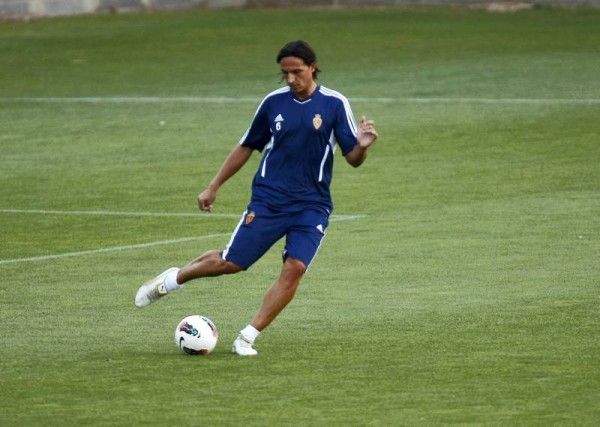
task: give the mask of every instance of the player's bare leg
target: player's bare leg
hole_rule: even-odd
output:
[[[264,297],[262,305],[251,324],[243,330],[234,342],[232,352],[245,356],[250,356],[258,354],[252,347],[254,340],[260,331],[267,327],[288,304],[293,298],[300,283],[300,281],[306,270],[304,263],[294,258],[287,258],[283,266],[280,276],[267,292]]]
[[[211,250],[197,258],[181,269],[173,267],[163,272],[154,278],[144,284],[138,289],[135,299],[135,305],[140,308],[146,307],[174,290],[179,289],[181,285],[193,279],[204,277],[210,277],[219,276],[225,274],[233,274],[242,270],[240,267],[233,263],[223,260],[221,252],[216,250]]]
[[[221,251],[215,250],[210,250],[194,260],[184,267],[180,269],[177,275],[177,283],[181,285],[193,279],[204,277],[213,277],[225,274],[233,274],[242,270],[242,268],[233,263],[223,259]]]
[[[306,267],[303,262],[293,258],[287,258],[283,266],[280,276],[264,296],[262,305],[251,324],[258,330],[261,331],[268,326],[287,305],[293,298],[300,283],[300,281],[306,270]]]

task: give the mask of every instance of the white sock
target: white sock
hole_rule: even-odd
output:
[[[251,344],[253,344],[255,340],[261,332],[259,331],[252,326],[248,324],[244,329],[240,331],[240,334],[244,336]]]
[[[167,292],[171,292],[180,288],[182,287],[177,282],[177,275],[179,271],[179,269],[178,269],[169,273],[165,278],[164,282]]]

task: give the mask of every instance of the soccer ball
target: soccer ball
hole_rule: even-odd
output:
[[[175,330],[175,344],[184,352],[191,355],[208,355],[215,347],[218,340],[218,333],[217,329],[212,321],[206,317],[197,315],[192,315],[184,318],[177,326]]]

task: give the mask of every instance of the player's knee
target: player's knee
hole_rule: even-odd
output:
[[[242,267],[230,261],[225,260],[222,255],[221,251],[214,250],[208,252],[200,258],[201,260],[211,264],[210,270],[214,273],[210,275],[235,274],[242,270]]]
[[[243,268],[236,264],[232,262],[224,260],[222,260],[223,275],[224,274],[234,274],[239,272],[243,270]]]
[[[293,283],[294,282],[298,282],[305,272],[306,268],[305,264],[301,261],[294,258],[288,257],[285,262],[283,268],[282,274],[282,278],[287,282]]]

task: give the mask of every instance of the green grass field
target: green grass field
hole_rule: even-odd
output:
[[[423,425],[437,424],[598,425],[600,414],[600,11],[539,9],[507,15],[457,9],[385,10],[345,11],[226,11],[64,18],[23,23],[0,23],[0,291],[0,425]],[[333,190],[337,219],[294,301],[257,341],[258,357],[245,360],[229,354],[231,342],[252,317],[280,267],[280,244],[245,274],[198,281],[148,309],[136,310],[132,300],[139,285],[167,267],[183,264],[208,249],[223,247],[246,205],[258,155],[222,189],[213,216],[196,213],[196,198],[245,130],[261,97],[280,85],[275,55],[284,43],[298,37],[309,40],[320,55],[321,83],[350,97],[355,115],[375,118],[381,136],[362,168],[351,169],[338,154]],[[182,355],[173,344],[173,330],[180,319],[193,312],[211,317],[222,334],[214,353],[205,358]]]

